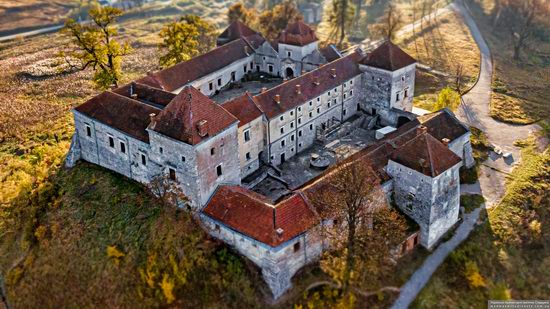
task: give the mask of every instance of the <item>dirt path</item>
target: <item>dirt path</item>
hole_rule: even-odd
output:
[[[494,120],[490,115],[491,90],[493,69],[491,53],[487,44],[467,8],[462,1],[457,1],[454,6],[459,14],[461,14],[480,50],[481,58],[480,76],[477,83],[468,94],[463,96],[463,103],[457,112],[458,118],[469,125],[479,128],[486,134],[490,143],[502,150],[503,154],[508,153],[512,155],[507,158],[492,152],[488,160],[481,165],[479,182],[489,208],[497,203],[504,194],[505,186],[505,178],[520,158],[520,148],[513,145],[515,141],[527,138],[530,133],[539,129],[538,125],[516,125],[504,123]]]

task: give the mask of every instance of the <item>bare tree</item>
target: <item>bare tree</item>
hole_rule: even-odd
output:
[[[510,0],[506,9],[506,18],[511,37],[513,48],[513,60],[520,60],[521,52],[525,47],[535,31],[539,18],[544,18],[548,12],[548,3],[544,0]]]
[[[460,95],[464,94],[463,93],[463,84],[464,74],[463,69],[464,69],[463,65],[459,63],[459,64],[456,65],[454,77],[454,90]]]
[[[401,12],[394,3],[390,3],[386,9],[383,16],[379,20],[379,22],[372,27],[373,32],[384,38],[389,40],[393,40],[395,36],[396,32],[403,23],[402,16]]]
[[[160,174],[151,179],[148,185],[148,189],[161,205],[169,207],[190,207],[189,203],[190,201],[188,197],[186,196],[176,180],[170,179],[168,175]]]

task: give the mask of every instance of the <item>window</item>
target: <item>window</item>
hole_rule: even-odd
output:
[[[160,154],[163,154],[163,147],[159,147],[159,150]]]
[[[281,143],[281,147],[284,147],[285,145],[285,140],[282,140]]]
[[[215,224],[215,230],[219,232],[220,230],[220,225],[219,224]]]
[[[331,107],[331,103],[329,101],[327,104],[328,109],[329,108]]]
[[[353,90],[350,90],[349,95],[352,96],[353,96]]]
[[[115,147],[114,140],[112,136],[109,136],[108,138],[109,142],[109,146],[112,148],[113,148]]]
[[[335,87],[334,92],[337,92],[339,90],[336,88]]]
[[[169,176],[170,180],[176,181],[176,171],[174,169],[170,168],[169,169]]]
[[[290,58],[292,54],[292,52],[291,51],[287,51],[287,56]]]
[[[346,113],[346,109],[343,109],[343,114],[345,117]]]
[[[222,168],[221,164],[217,166],[216,169],[217,175],[218,177],[223,175]]]
[[[300,242],[296,242],[293,247],[294,252],[298,252],[300,249]]]
[[[284,120],[284,116],[280,116],[280,121],[283,121]]]
[[[337,99],[333,99],[333,103],[336,104],[337,104]]]
[[[332,95],[331,94],[330,90],[329,92],[328,90],[328,96]]]
[[[293,116],[294,112],[292,111],[290,111],[290,116]]]
[[[405,81],[405,76],[402,76],[401,79],[403,81]]]
[[[291,152],[294,152],[295,149],[293,148],[291,148]]]
[[[301,112],[302,111],[302,107],[298,107],[298,112]]]
[[[298,125],[300,125],[302,121],[302,117],[299,117],[297,121],[298,123]]]
[[[294,128],[294,122],[292,122],[294,121],[290,122],[290,127],[291,129]]]
[[[250,68],[251,71],[253,68],[253,64],[251,61],[249,66]]]
[[[318,96],[317,101],[318,102],[320,102],[320,98]]]
[[[247,67],[246,63],[243,67],[243,72],[246,73],[247,71]]]
[[[313,124],[310,124],[309,128],[311,129],[309,130],[313,130]]]
[[[405,98],[408,97],[408,89],[405,89],[404,96]]]
[[[313,117],[313,116],[312,112],[309,112],[309,116],[310,118]]]
[[[181,156],[181,160],[182,162],[186,162],[186,157],[185,156]]]
[[[353,83],[353,80],[350,80],[350,85],[354,84]]]
[[[256,65],[256,71],[259,72],[260,70],[260,66],[258,65]]]
[[[126,153],[126,146],[124,142],[120,141],[120,150],[122,153]]]
[[[320,111],[320,108],[317,108],[317,112],[319,115]]]
[[[141,154],[141,163],[144,167],[145,166],[147,165],[146,156],[143,154]]]
[[[284,127],[281,127],[280,129],[280,133],[283,134],[284,134]]]
[[[400,99],[400,94],[398,93],[396,93],[396,101],[399,101]]]
[[[347,96],[344,92],[344,96],[343,96],[345,100],[347,97]]]
[[[273,71],[273,65],[268,65],[268,69],[271,74]]]
[[[293,142],[295,138],[295,136],[293,133],[291,136],[291,141]]]
[[[236,72],[231,72],[231,80],[233,83],[236,79]]]
[[[213,90],[213,84],[211,81],[209,84],[209,90]]]
[[[93,136],[91,134],[91,127],[88,125],[86,125],[86,135],[89,137]]]
[[[302,147],[302,143],[300,143],[298,145],[300,149]]]
[[[217,81],[218,86],[221,86],[222,82],[222,80],[220,77]]]
[[[302,135],[302,130],[298,131],[298,136],[301,137]]]
[[[249,161],[251,158],[250,152],[247,152],[245,156],[247,161]]]
[[[246,142],[250,140],[250,132],[251,131],[248,130],[244,131],[244,138],[245,142]]]
[[[215,149],[213,146],[210,151],[210,152],[212,156],[215,155]]]
[[[312,101],[310,101],[309,104],[309,106],[312,106]]]

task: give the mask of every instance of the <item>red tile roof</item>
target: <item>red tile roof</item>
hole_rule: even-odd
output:
[[[257,32],[253,30],[240,21],[237,20],[231,23],[218,37],[218,46],[222,45],[240,38],[257,34]]]
[[[138,80],[137,82],[171,92],[178,89],[187,84],[198,79],[221,69],[240,59],[246,58],[253,52],[253,48],[243,39],[238,39],[214,49],[202,55],[193,58],[187,61],[179,63],[173,66],[148,75]]]
[[[319,40],[316,36],[314,31],[306,24],[301,21],[298,21],[287,25],[286,29],[279,35],[278,39],[278,43],[281,43],[291,45],[303,46]]]
[[[176,95],[170,92],[163,91],[163,90],[146,85],[134,82],[132,82],[123,86],[113,90],[116,93],[127,97],[132,99],[132,94],[137,95],[134,99],[144,103],[157,105],[161,108],[167,105],[174,99]]]
[[[226,110],[220,106],[196,89],[191,86],[187,86],[154,118],[149,128],[155,131],[175,139],[194,145],[199,143],[203,140],[215,135],[222,131],[238,120]],[[205,121],[206,131],[206,135],[202,137],[199,133],[199,124]]]
[[[391,159],[396,162],[422,173],[430,177],[436,177],[461,161],[460,157],[453,153],[450,149],[428,133],[421,133],[400,147],[392,154]]]
[[[295,194],[275,205],[271,205],[268,200],[264,197],[252,191],[239,186],[220,186],[202,212],[213,219],[218,221],[238,232],[270,246],[275,247],[298,236],[316,225],[319,221],[315,213],[309,208],[301,194]],[[278,234],[277,229],[282,229],[282,234]]]
[[[75,110],[104,124],[119,130],[137,139],[147,143],[149,142],[149,137],[146,129],[150,121],[150,114],[154,113],[156,114],[160,112],[159,109],[139,102],[112,92],[107,91],[96,96],[75,108]]]
[[[255,96],[254,99],[259,108],[264,112],[269,119],[273,118],[314,98],[340,85],[344,82],[360,74],[361,74],[357,62],[361,55],[356,52],[344,57],[336,60],[319,68],[277,86]],[[298,94],[296,90],[296,85],[301,85],[301,92]],[[280,95],[280,104],[275,101],[275,95]],[[332,77],[332,69],[335,70],[336,76]],[[319,85],[314,84],[318,81]]]
[[[418,117],[418,119],[426,128],[427,126],[428,131],[432,136],[441,141],[442,139],[446,138],[452,141],[460,137],[468,132],[468,129],[446,108],[439,111],[421,116]]]
[[[262,116],[263,113],[261,111],[256,105],[251,95],[247,91],[245,94],[223,104],[223,107],[239,120],[239,127],[249,123],[254,120]]]
[[[373,51],[365,56],[361,61],[361,65],[362,64],[382,69],[391,71],[395,71],[402,68],[412,64],[416,63],[416,60],[390,41],[386,41]]]
[[[321,54],[324,56],[327,61],[327,62],[331,62],[342,57],[342,56],[333,44],[332,46],[332,44],[320,49]]]

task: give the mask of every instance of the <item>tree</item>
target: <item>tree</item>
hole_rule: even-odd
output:
[[[113,85],[117,86],[122,74],[121,69],[121,65],[122,57],[130,53],[131,49],[127,43],[122,44],[113,38],[117,36],[117,30],[113,26],[118,16],[122,15],[122,11],[118,9],[110,7],[95,7],[90,10],[89,14],[91,22],[85,25],[78,23],[73,19],[68,19],[65,24],[64,32],[70,35],[77,50],[72,51],[70,56],[79,60],[80,64],[78,69],[83,70],[91,66],[95,72],[93,79],[96,84],[103,89]]]
[[[464,94],[463,93],[463,80],[464,78],[463,65],[459,63],[456,66],[454,77],[454,90],[460,95]]]
[[[324,253],[320,263],[323,271],[329,275],[332,281],[323,281],[312,284],[308,290],[321,286],[333,290],[339,291],[337,299],[330,299],[330,305],[353,304],[356,296],[368,297],[376,294],[376,292],[367,292],[368,288],[380,291],[397,291],[396,287],[379,287],[377,281],[372,279],[380,276],[385,272],[392,270],[394,258],[393,251],[405,240],[407,231],[406,219],[394,209],[388,207],[385,195],[378,185],[379,180],[370,166],[370,162],[356,162],[342,165],[329,173],[326,182],[317,195],[310,197],[318,209],[322,209],[321,215],[324,221],[333,223],[325,225],[324,232],[330,244],[330,248]],[[323,293],[328,295],[333,293]]]
[[[156,176],[152,178],[148,185],[149,190],[153,196],[159,203],[161,205],[165,207],[182,207],[184,206],[189,209],[190,207],[189,202],[189,198],[185,195],[183,191],[177,182],[172,180],[166,175],[161,175]]]
[[[227,14],[228,24],[238,20],[250,27],[256,26],[258,13],[254,8],[249,9],[241,2],[237,2],[229,7]]]
[[[506,17],[505,19],[509,29],[513,48],[513,60],[520,60],[522,50],[525,48],[537,27],[537,23],[550,12],[549,5],[545,0],[510,0],[507,2]]]
[[[328,16],[328,20],[331,30],[330,38],[334,38],[338,37],[338,45],[341,46],[344,42],[346,36],[346,32],[352,27],[353,20],[355,13],[355,9],[353,4],[348,0],[332,0],[332,9]]]
[[[259,25],[260,29],[264,35],[268,39],[274,39],[287,27],[288,23],[304,19],[296,6],[292,1],[286,0],[276,5],[270,10],[265,10],[259,17]]]
[[[168,24],[163,27],[159,34],[163,41],[159,44],[159,48],[167,52],[160,57],[160,65],[166,67],[188,60],[197,55],[211,49],[215,44],[216,28],[196,15],[186,15],[178,20]]]
[[[444,108],[448,108],[453,111],[457,109],[461,102],[461,98],[460,94],[451,88],[449,87],[445,87],[447,88],[442,89],[438,95],[438,97],[437,101],[434,106],[434,110],[439,110]]]
[[[402,15],[400,10],[392,3],[390,3],[384,12],[384,15],[379,19],[377,24],[373,25],[372,29],[374,33],[384,38],[392,41],[395,37],[396,32],[402,24]]]

